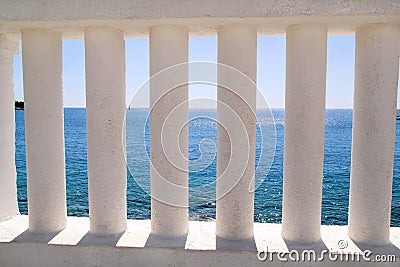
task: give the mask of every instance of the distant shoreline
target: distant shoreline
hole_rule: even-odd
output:
[[[24,110],[24,102],[22,101],[15,101],[15,110]]]

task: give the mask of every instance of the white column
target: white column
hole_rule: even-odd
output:
[[[127,185],[125,154],[125,130],[124,125],[126,105],[125,64],[125,46],[123,33],[118,30],[97,27],[86,29],[85,34],[86,85],[86,102],[87,130],[89,199],[90,232],[97,235],[109,235],[125,232],[127,225],[126,189]]]
[[[63,89],[62,84],[62,33],[50,30],[23,30],[22,35],[23,71],[25,110],[25,128],[28,200],[29,228],[30,232],[55,232],[64,228],[66,224],[66,193],[64,147]]]
[[[180,237],[186,235],[188,231],[188,174],[187,170],[188,136],[187,128],[182,123],[188,120],[188,94],[188,89],[186,85],[173,89],[169,85],[173,80],[188,81],[188,72],[187,67],[183,67],[182,71],[174,72],[173,78],[167,73],[165,78],[152,79],[150,83],[150,137],[151,167],[150,171],[151,179],[151,233],[163,237]],[[188,61],[188,30],[179,27],[164,25],[151,28],[150,33],[150,72],[151,76],[171,66]],[[174,128],[183,130],[179,135],[172,136]],[[168,125],[163,124],[168,119]],[[165,146],[169,151],[164,151]],[[167,139],[164,135],[170,135]],[[164,142],[171,142],[170,145]]]
[[[327,28],[323,25],[296,25],[288,28],[286,36],[286,85],[285,108],[284,151],[283,202],[282,231],[282,237],[289,241],[299,243],[311,243],[320,240],[321,209],[322,201],[322,187],[324,152],[325,99],[326,88],[327,38]]]
[[[226,67],[218,66],[218,85],[232,84],[229,88],[219,85],[217,94],[218,104],[217,118],[218,122],[218,145],[216,198],[216,235],[221,238],[232,240],[244,240],[253,238],[254,210],[254,190],[252,190],[254,173],[255,157],[256,125],[255,109],[256,105],[256,85],[255,87],[257,68],[257,29],[250,25],[235,24],[223,26],[218,30],[218,62],[234,68],[246,75],[255,83],[245,79],[237,79],[229,75]],[[240,153],[241,160],[247,162],[243,165],[235,160]],[[235,117],[243,127],[235,125]],[[229,81],[241,81],[235,83]]]
[[[19,52],[19,42],[6,34],[0,34],[0,130],[0,221],[1,221],[19,213],[18,209],[16,180],[15,151],[15,126],[14,95],[13,72],[13,55]]]
[[[398,84],[400,31],[397,27],[377,24],[364,26],[356,30],[355,92],[354,96],[352,157],[349,214],[349,234],[352,239],[361,243],[376,245],[382,245],[389,242],[390,218],[394,153],[394,144],[396,124],[395,120]]]

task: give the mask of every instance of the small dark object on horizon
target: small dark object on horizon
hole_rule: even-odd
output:
[[[24,110],[24,102],[22,101],[15,101],[15,109],[18,110]]]

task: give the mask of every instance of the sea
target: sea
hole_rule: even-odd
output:
[[[348,221],[349,187],[351,158],[352,123],[352,109],[327,109],[326,114],[325,133],[322,212],[322,225],[345,225]],[[212,188],[216,178],[216,160],[217,130],[215,120],[216,110],[191,110],[189,115],[191,119],[188,125],[189,129],[189,185],[190,203],[189,212],[190,220],[210,221],[215,219],[216,206]],[[147,187],[149,180],[149,124],[139,123],[147,120],[148,110],[128,110],[127,115],[127,214],[129,219],[150,219],[150,198]],[[69,216],[88,217],[88,183],[87,160],[86,131],[86,110],[82,108],[66,108],[64,112],[67,201],[67,212]],[[268,169],[257,178],[256,184],[254,222],[281,223],[282,215],[283,155],[284,133],[284,109],[273,109],[274,141],[274,152],[267,165]],[[15,157],[17,172],[18,202],[21,214],[27,214],[27,197],[25,144],[24,125],[24,111],[17,110],[16,115],[16,153]],[[400,226],[400,121],[397,121],[397,131],[395,145],[392,204],[391,213],[391,226]],[[205,184],[210,185],[211,193],[198,202],[198,194]],[[260,159],[262,147],[262,139],[258,129],[257,140],[256,161]],[[129,134],[133,132],[139,132],[143,134],[143,139],[142,143]],[[138,154],[138,148],[146,151]],[[263,121],[262,115],[259,121],[261,126]],[[206,161],[198,161],[203,157]]]

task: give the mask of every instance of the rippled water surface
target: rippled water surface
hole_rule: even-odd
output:
[[[351,147],[352,110],[327,110],[326,115],[325,142],[324,174],[323,183],[322,224],[347,224]],[[191,159],[189,180],[190,188],[190,219],[195,220],[210,220],[215,218],[215,201],[206,201],[199,203],[197,199],[201,186],[205,184],[211,184],[215,181],[216,171],[216,165],[215,148],[216,136],[215,111],[198,111],[191,111],[190,116],[193,120],[189,124],[189,159]],[[86,128],[85,109],[65,109],[65,144],[68,216],[88,216]],[[150,219],[150,197],[135,180],[149,181],[148,153],[144,153],[142,157],[133,159],[131,152],[144,146],[148,149],[148,131],[137,122],[145,120],[148,112],[144,110],[127,112],[127,143],[128,161],[135,160],[135,164],[128,162],[128,167],[135,166],[135,170],[128,172],[128,184],[127,197],[129,218]],[[255,193],[255,208],[254,221],[281,223],[282,198],[284,111],[279,109],[273,111],[276,129],[276,152],[269,173],[258,187]],[[26,177],[23,111],[16,111],[16,161],[18,177],[18,198],[21,214],[27,214]],[[398,120],[395,150],[392,213],[392,226],[400,226],[400,124]],[[145,136],[145,144],[136,141],[128,134],[133,131],[141,131]],[[258,131],[256,160],[260,154],[260,135]],[[201,156],[199,146],[203,148],[206,160],[201,162],[197,161]],[[259,119],[262,128],[263,122],[262,115]],[[212,189],[208,194],[216,194]]]

